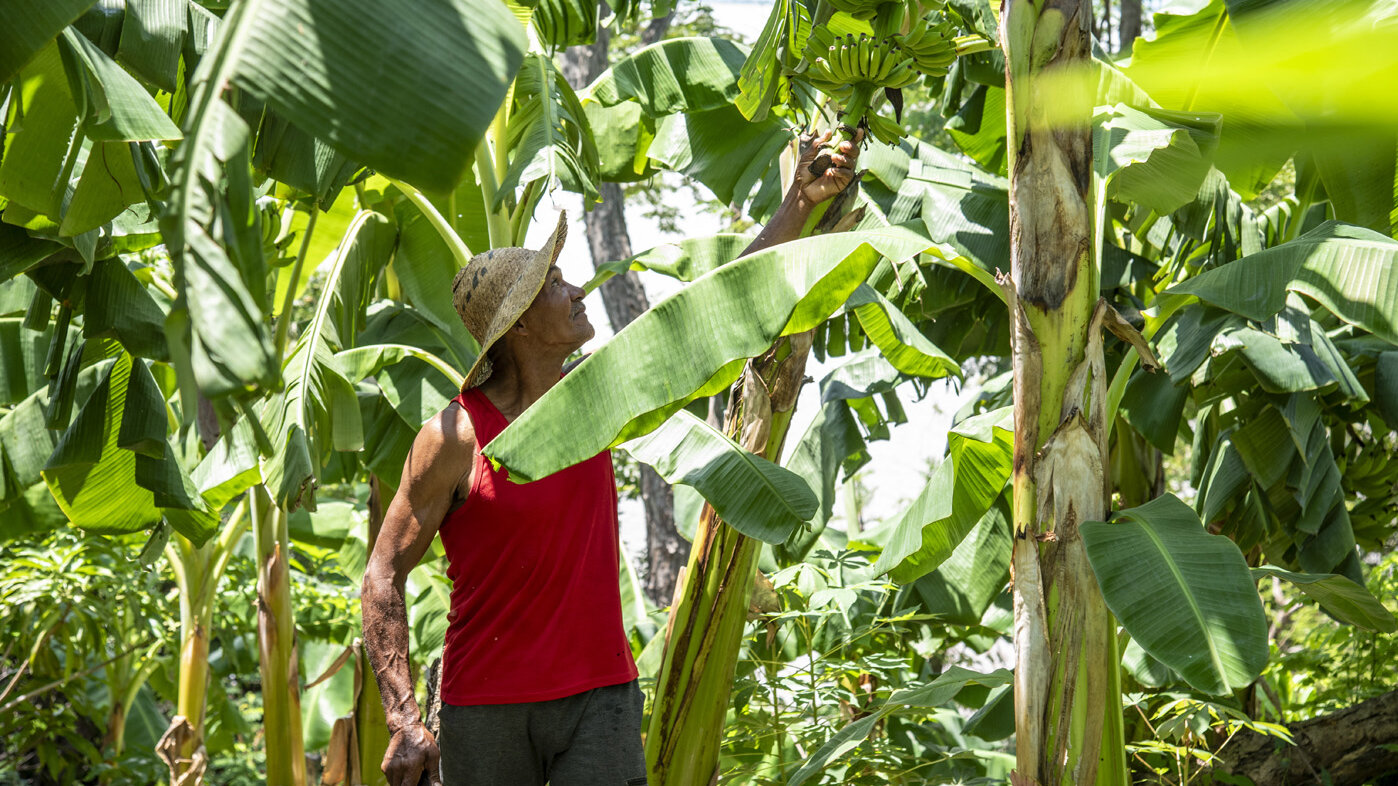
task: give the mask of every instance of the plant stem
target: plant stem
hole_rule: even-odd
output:
[[[412,204],[420,210],[424,216],[446,243],[459,267],[466,267],[473,255],[471,251],[449,223],[425,195],[411,185],[397,180],[389,179],[390,183],[399,188]]]
[[[1113,640],[1114,624],[1101,596],[1077,526],[1079,521],[1106,517],[1106,395],[1093,392],[1091,404],[1065,400],[1070,375],[1091,359],[1095,384],[1106,385],[1100,370],[1100,342],[1087,357],[1099,284],[1094,213],[1090,117],[1050,127],[1042,120],[1057,97],[1043,85],[1044,72],[1090,61],[1089,6],[1082,0],[1006,0],[1001,18],[1001,40],[1005,43],[1011,257],[1012,274],[1006,285],[1013,327],[1015,436],[1013,486],[1015,535],[1012,562],[1016,650],[1015,699],[1017,776],[1042,786],[1126,783],[1120,691],[1111,676],[1120,666]],[[1061,444],[1094,450],[1098,462],[1054,463]],[[1052,482],[1055,495],[1039,495],[1038,484]],[[1085,407],[1091,415],[1073,420]]]
[[[708,786],[716,776],[723,728],[762,543],[732,530],[707,503],[703,508],[681,590],[673,608],[646,742],[647,769],[656,786]],[[750,361],[741,380],[734,385],[725,431],[751,452],[774,460],[780,456],[813,336],[809,332],[781,339],[764,356]]]
[[[513,235],[508,207],[500,193],[500,184],[508,169],[507,131],[509,110],[513,97],[513,87],[511,87],[475,152],[475,166],[486,214],[488,235],[491,248],[505,247],[512,243]],[[497,198],[502,202],[496,207]]]
[[[275,356],[277,360],[277,367],[280,368],[284,357],[285,346],[288,340],[292,309],[297,291],[297,286],[320,211],[314,204],[303,235],[299,250],[292,267],[287,289],[278,318],[275,340]]]
[[[265,487],[256,486],[250,490],[252,521],[258,559],[258,641],[260,674],[262,678],[267,777],[269,783],[278,786],[305,786],[306,778],[301,718],[299,679],[293,605],[290,592],[289,537],[286,512],[273,503]]]
[[[62,686],[74,680],[91,674],[140,648],[149,643],[149,638],[136,644],[104,661],[87,667],[81,670],[52,681],[47,684],[16,697],[8,703],[0,707],[0,713],[9,712],[17,706],[30,700],[48,691]]]

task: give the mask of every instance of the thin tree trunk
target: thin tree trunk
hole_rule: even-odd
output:
[[[677,577],[688,555],[688,547],[675,527],[672,488],[649,466],[641,465],[640,486],[647,527],[647,568],[644,583],[645,594],[658,606],[665,606],[672,596]],[[602,202],[582,215],[594,267],[633,255],[624,213],[624,195],[619,183],[605,182],[598,185]],[[608,280],[599,288],[612,330],[617,333],[650,306],[642,284],[634,270]],[[588,84],[607,68],[610,35],[606,27],[600,27],[594,45],[569,48],[564,54],[563,71],[574,88]],[[657,40],[668,27],[671,15],[652,21],[643,34],[643,39],[653,33]]]
[[[1112,51],[1111,46],[1111,35],[1113,31],[1111,21],[1111,0],[1103,0],[1103,14],[1100,25],[1098,35],[1102,47],[1108,51]]]
[[[727,713],[738,652],[746,622],[761,542],[744,536],[721,521],[710,505],[704,504],[685,574],[686,579],[672,608],[646,742],[647,771],[653,786],[709,786],[716,778],[724,720]],[[813,335],[808,332],[781,339],[768,353],[749,362],[744,375],[732,388],[725,432],[747,450],[774,460],[779,456],[803,379]]]
[[[286,513],[271,500],[263,486],[250,489],[257,557],[258,639],[262,687],[267,786],[306,786],[306,772],[301,717],[299,674],[294,615],[290,591],[289,534]]]
[[[1394,750],[1392,742],[1398,739],[1398,690],[1390,692],[1328,715],[1288,725],[1296,744],[1292,747],[1273,737],[1246,730],[1240,732],[1218,752],[1222,763],[1219,768],[1236,776],[1246,776],[1256,783],[1284,786],[1327,782],[1337,786],[1359,786],[1366,783],[1398,783],[1398,750]],[[1375,780],[1385,775],[1392,776],[1387,780]]]
[[[1090,216],[1091,134],[1087,115],[1071,126],[1048,127],[1043,119],[1055,98],[1037,84],[1045,72],[1085,64],[1090,54],[1091,6],[1088,0],[1005,0],[1002,17],[1002,40],[1006,42],[1010,179],[1011,277],[1002,278],[1013,321],[1015,432],[1013,483],[1015,534],[1012,567],[1017,662],[1015,692],[1017,782],[1047,785],[1126,782],[1114,625],[1106,609],[1078,532],[1079,521],[1106,518],[1106,452],[1105,385],[1100,333],[1108,305],[1095,307],[1098,285]]]
[[[198,547],[178,533],[172,535],[164,550],[179,591],[181,623],[181,641],[177,691],[176,715],[157,745],[157,753],[170,767],[172,786],[196,786],[201,783],[207,760],[203,740],[209,669],[208,657],[213,605],[218,584],[233,551],[246,533],[250,500],[237,506],[217,537]],[[126,697],[128,708],[140,684],[149,674],[150,665],[142,667],[144,674],[138,674]]]
[[[676,10],[672,7],[668,14],[652,19],[642,31],[640,38],[643,46],[655,43],[662,39],[672,24]]]
[[[1129,53],[1135,39],[1141,35],[1142,29],[1142,0],[1121,0],[1118,41],[1117,45],[1120,52]]]

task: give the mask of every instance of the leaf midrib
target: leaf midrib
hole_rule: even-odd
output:
[[[1212,633],[1193,594],[1180,569],[1164,546],[1163,542],[1150,524],[1140,520],[1142,530],[1163,559],[1171,574],[1181,588],[1189,608],[1203,633],[1203,640],[1207,643],[1210,660],[1221,680],[1225,691],[1233,689],[1214,642]]]
[[[295,423],[307,431],[306,407],[311,368],[316,364],[316,350],[319,344],[324,341],[323,328],[325,318],[347,258],[363,225],[374,215],[373,211],[361,210],[352,220],[343,237],[331,270],[327,276],[309,328],[304,335],[307,357],[302,360],[302,366],[297,378],[299,400],[295,405]]]

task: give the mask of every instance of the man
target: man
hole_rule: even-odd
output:
[[[564,281],[555,263],[567,231],[564,216],[542,250],[500,249],[476,256],[454,279],[454,301],[461,317],[483,351],[466,376],[462,394],[421,427],[365,571],[362,590],[364,636],[392,735],[382,766],[391,786],[416,786],[424,770],[436,786],[620,786],[646,783],[640,733],[643,700],[621,617],[617,571],[616,493],[609,452],[529,484],[513,484],[478,451],[562,378],[564,360],[595,334],[582,303],[584,291]],[[410,678],[404,580],[440,531],[453,584],[443,662],[440,745],[422,722]],[[830,166],[817,175],[810,170],[828,134],[802,156],[793,185],[772,220],[745,253],[797,238],[815,206],[835,195],[851,181],[858,145],[846,141],[827,153]]]

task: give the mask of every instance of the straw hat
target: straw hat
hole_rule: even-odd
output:
[[[566,213],[560,212],[555,230],[543,247],[537,251],[514,247],[491,250],[477,255],[457,273],[453,283],[453,299],[454,305],[465,326],[480,345],[480,354],[464,378],[463,390],[479,385],[490,376],[491,366],[486,352],[514,324],[533,301],[542,287],[549,270],[556,260],[567,234]]]

